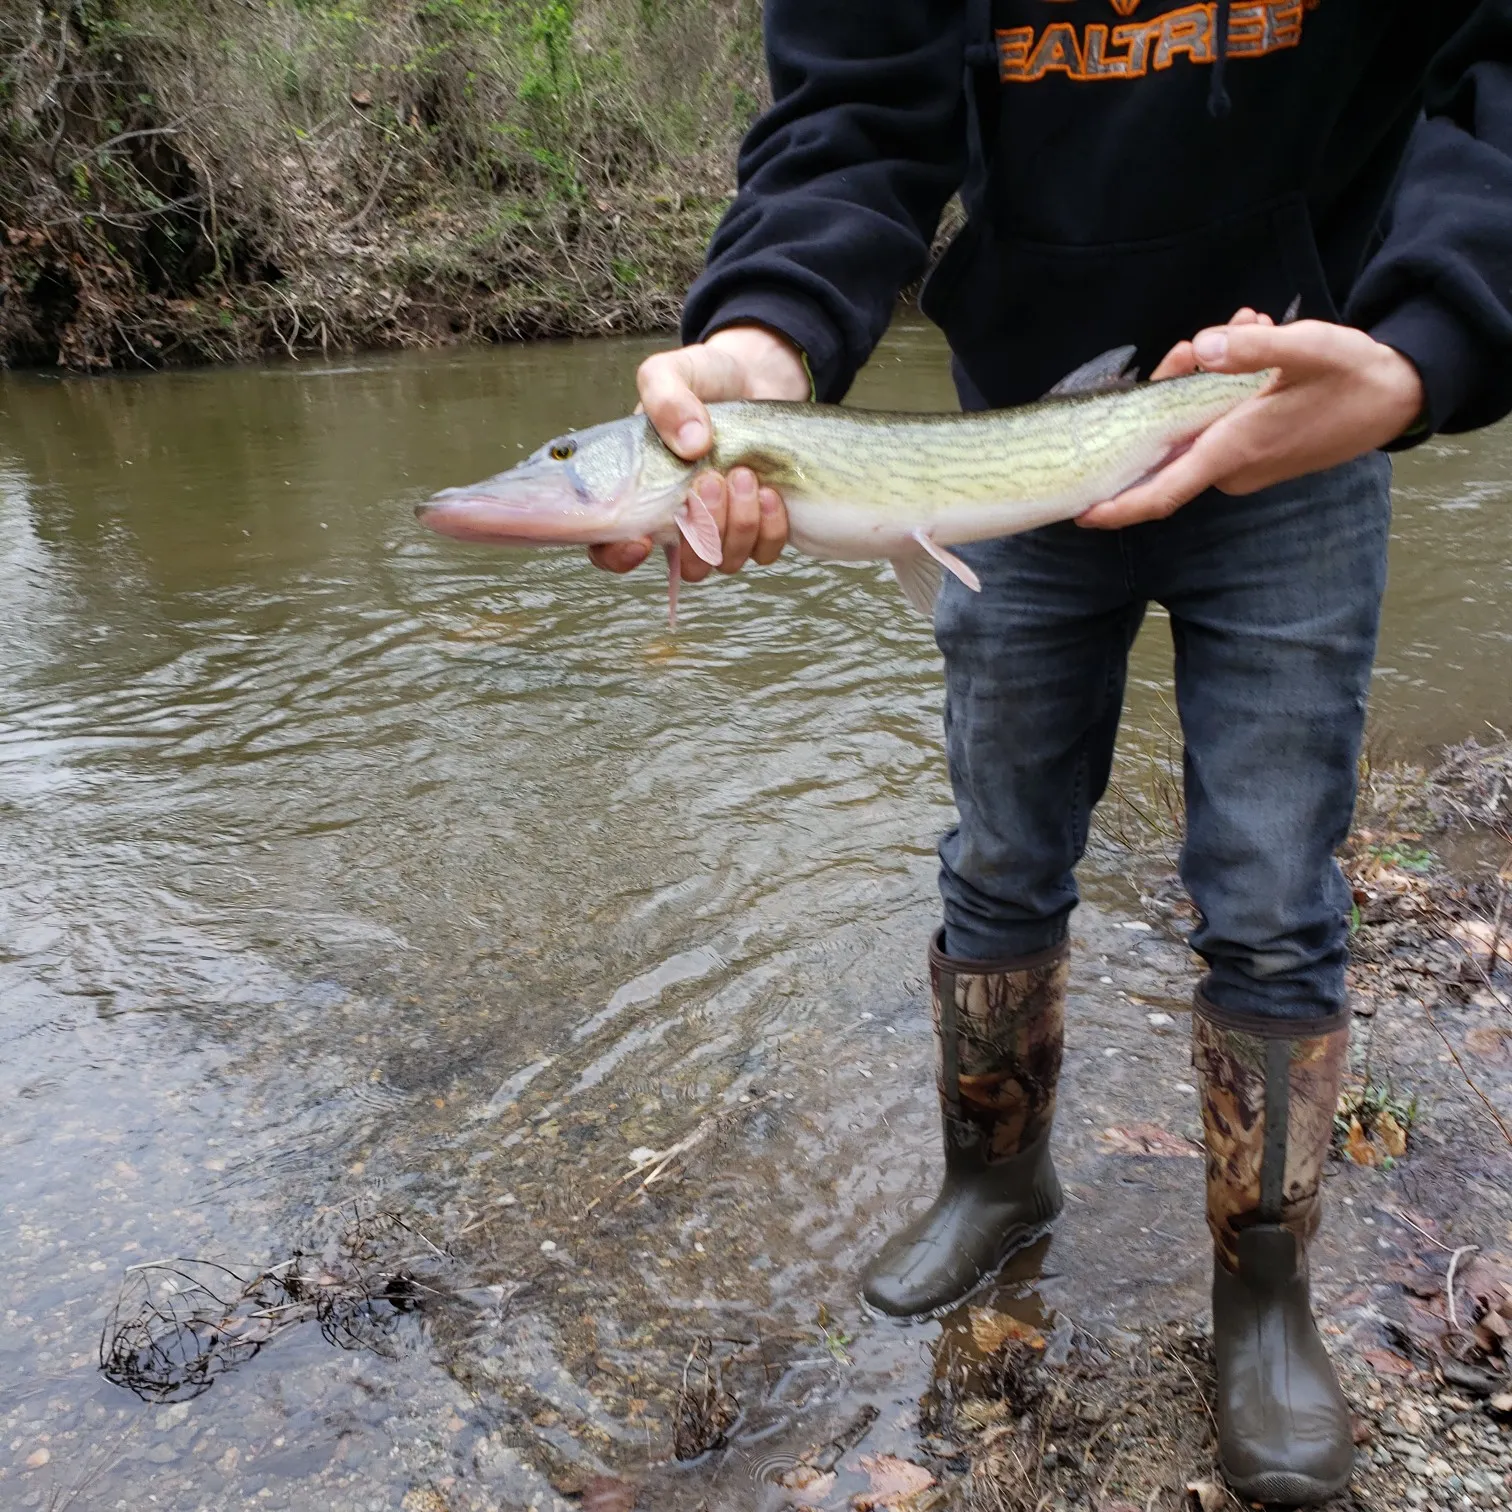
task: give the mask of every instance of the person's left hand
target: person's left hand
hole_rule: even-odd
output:
[[[1237,496],[1351,460],[1399,437],[1423,411],[1424,389],[1416,368],[1406,357],[1357,329],[1309,319],[1277,327],[1268,317],[1245,308],[1225,327],[1209,328],[1173,348],[1151,376],[1153,381],[1203,371],[1234,373],[1279,370],[1268,387],[1207,427],[1189,449],[1144,481],[1079,515],[1078,524],[1095,528],[1116,528],[1169,515],[1211,486]]]

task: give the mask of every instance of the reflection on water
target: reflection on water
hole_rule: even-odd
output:
[[[0,1310],[0,1503],[113,1507],[152,1478],[159,1506],[386,1507],[427,1486],[463,1505],[551,1505],[584,1466],[640,1467],[669,1455],[680,1375],[696,1338],[709,1336],[740,1411],[728,1448],[664,1477],[660,1506],[756,1504],[770,1473],[874,1403],[868,1448],[908,1450],[938,1328],[899,1329],[862,1318],[852,1292],[857,1260],[921,1200],[935,1142],[920,957],[932,914],[932,839],[951,817],[938,740],[939,676],[928,629],[904,610],[885,568],[800,562],[693,589],[676,639],[666,632],[657,572],[610,580],[574,556],[474,552],[421,534],[408,507],[437,488],[495,473],[549,433],[621,414],[643,344],[625,341],[101,380],[0,378],[0,1099]],[[356,1208],[392,1207],[453,1245],[444,1305],[419,1311],[392,1360],[293,1330],[191,1405],[145,1407],[98,1378],[97,1331],[128,1266],[185,1253],[255,1269],[338,1234]],[[1375,707],[1399,747],[1422,748],[1512,720],[1512,431],[1424,447],[1399,461],[1396,559]],[[1199,1285],[1178,1241],[1200,1229],[1179,1171],[1167,1227],[1108,1271],[1106,1238],[1152,1200],[1139,1181],[1098,1189],[1098,1158],[1067,1121],[1073,1224],[1048,1252],[1046,1296],[1111,1321]],[[1172,1124],[1187,1117],[1180,1032],[1128,1036],[1127,1011],[1092,970],[1079,991],[1069,1075],[1094,1120],[1110,1098]],[[857,402],[918,409],[951,404],[945,358],[934,333],[905,321],[858,385]],[[1155,616],[1137,646],[1126,741],[1158,743],[1170,652]],[[662,1178],[638,1196],[631,1157],[684,1143]],[[1093,968],[1118,926],[1089,913],[1082,952]],[[1116,902],[1119,879],[1093,861],[1088,892]],[[1149,994],[1167,978],[1152,939]]]

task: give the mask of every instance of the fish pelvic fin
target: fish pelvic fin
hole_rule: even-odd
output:
[[[670,631],[675,631],[678,599],[679,584],[681,575],[681,540],[675,540],[663,546],[666,559],[667,570],[668,625]]]
[[[921,551],[892,558],[889,565],[908,603],[914,610],[932,621],[937,597],[942,581],[941,570],[931,557]]]
[[[719,565],[723,557],[723,549],[718,525],[708,508],[691,488],[674,518],[678,530],[697,556],[710,565]]]
[[[913,532],[913,539],[921,549],[890,558],[892,570],[909,604],[923,616],[932,619],[944,572],[948,571],[972,591],[979,592],[981,587],[977,574],[961,559],[934,541],[923,529]]]
[[[964,561],[933,540],[926,530],[921,528],[913,531],[913,539],[946,571],[952,574],[965,586],[973,592],[981,592],[981,583],[975,571]]]

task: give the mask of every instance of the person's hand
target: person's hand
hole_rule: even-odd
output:
[[[1179,376],[1199,370],[1239,374],[1273,367],[1279,371],[1268,387],[1207,427],[1189,449],[1146,480],[1081,514],[1077,523],[1092,528],[1116,528],[1169,515],[1211,486],[1237,496],[1345,462],[1398,438],[1420,415],[1424,402],[1423,384],[1415,366],[1398,352],[1355,328],[1307,319],[1276,327],[1269,317],[1241,309],[1227,326],[1210,328],[1173,348],[1153,373],[1152,380]]]
[[[811,384],[798,348],[763,326],[734,326],[717,331],[704,342],[654,355],[641,364],[637,376],[640,404],[668,447],[687,461],[695,461],[713,448],[712,430],[705,403],[739,399],[807,399]],[[697,476],[693,485],[719,525],[724,553],[718,570],[735,573],[750,559],[764,566],[776,560],[787,541],[788,526],[784,503],[775,489],[761,486],[751,468],[737,467],[727,477],[708,469]],[[647,538],[589,547],[590,558],[601,568],[626,573],[643,562],[654,544]],[[681,554],[681,576],[686,582],[700,581],[712,567],[686,549]]]

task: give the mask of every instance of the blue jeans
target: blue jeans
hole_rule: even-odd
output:
[[[1391,465],[1382,454],[1244,497],[1206,493],[1169,518],[1107,533],[1067,523],[959,549],[983,580],[979,595],[947,576],[937,608],[936,639],[945,659],[947,752],[959,821],[939,845],[947,951],[955,957],[984,960],[1039,951],[1063,939],[1078,895],[1073,871],[1085,848],[1090,817],[1108,782],[1131,645],[1151,599],[1168,609],[1174,645],[1176,693],[1183,735],[1187,827],[1180,872],[1200,916],[1190,943],[1209,965],[1206,994],[1218,1007],[1300,1020],[1331,1013],[1344,1003],[1349,893],[1333,855],[1348,833],[1386,570]]]

